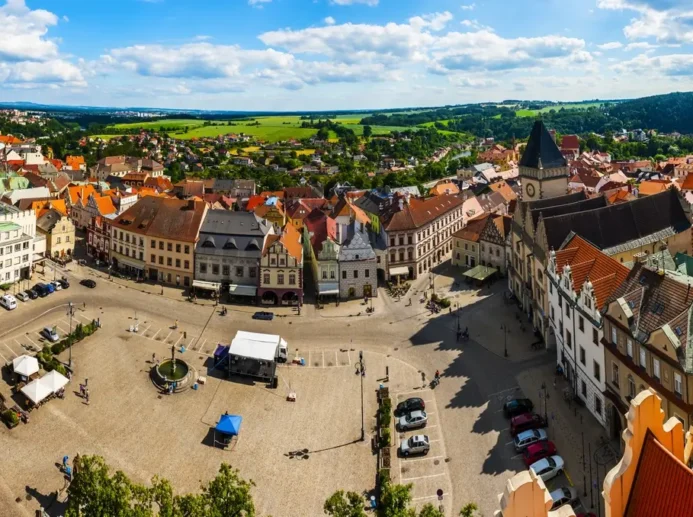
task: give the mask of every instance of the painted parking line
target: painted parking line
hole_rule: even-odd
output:
[[[167,335],[162,341],[163,343],[164,341],[164,343],[168,341],[168,339],[173,332],[173,330],[170,330],[170,331]]]
[[[26,336],[26,337],[34,346],[38,347],[38,345],[30,338],[28,332]]]
[[[427,392],[425,393],[430,393],[430,390],[424,389],[420,389],[418,390],[414,390],[408,391],[398,392],[394,394],[396,396],[412,394],[417,394]]]
[[[447,474],[444,472],[440,473],[428,475],[409,478],[404,478],[403,477],[402,482],[408,482],[421,479],[426,479],[436,477],[444,476]]]
[[[564,473],[569,482],[571,487],[575,485],[574,484],[572,480],[567,471],[568,470],[564,470]]]
[[[61,331],[64,335],[67,335],[68,333],[68,331],[67,331],[59,326],[60,325],[56,325],[56,328]]]
[[[7,344],[3,343],[3,344],[10,352],[11,353],[16,357],[17,357],[17,355],[12,349],[7,346]]]
[[[443,456],[431,456],[433,457],[417,458],[414,459],[404,458],[404,460],[407,463],[423,461],[428,461],[443,458]]]
[[[1,353],[0,352],[0,357],[2,357],[4,362],[7,363],[10,361]]]
[[[440,497],[436,494],[434,494],[434,495],[418,497],[412,499],[412,502],[415,502],[429,499],[438,498]]]
[[[205,339],[202,343],[197,350],[197,352],[200,352],[206,343],[207,341],[207,339]]]
[[[520,386],[514,386],[514,387],[502,390],[488,395],[489,399],[496,396],[503,394],[510,391],[514,391],[520,388],[518,387]]]
[[[322,368],[325,368],[325,354],[323,349],[322,354]]]
[[[177,347],[179,342],[180,342],[183,337],[183,335],[181,334],[176,342],[176,343],[172,346]]]
[[[150,339],[155,340],[156,336],[161,330],[160,328]]]

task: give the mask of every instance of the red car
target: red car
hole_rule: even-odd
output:
[[[544,458],[555,455],[557,452],[555,445],[552,441],[542,441],[531,445],[526,448],[523,453],[523,460],[526,466],[528,467],[534,463]]]
[[[547,424],[543,417],[534,413],[525,413],[512,418],[510,430],[511,435],[514,436],[524,431],[546,427]]]

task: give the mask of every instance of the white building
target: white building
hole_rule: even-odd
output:
[[[601,425],[608,426],[604,397],[606,373],[605,368],[604,349],[601,343],[603,335],[603,311],[608,300],[626,278],[629,270],[617,261],[606,255],[578,236],[574,235],[559,251],[551,251],[546,273],[549,287],[549,321],[556,338],[557,361],[571,385],[573,393],[577,395]]]
[[[16,207],[0,203],[0,284],[14,283],[19,280],[30,278],[36,232],[36,217],[33,210],[20,210]]]

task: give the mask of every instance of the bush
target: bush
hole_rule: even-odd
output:
[[[1,415],[3,421],[7,424],[12,427],[18,425],[19,421],[19,418],[15,412],[7,408]]]
[[[67,371],[64,365],[56,361],[54,361],[54,370],[66,377]]]
[[[385,486],[390,483],[390,469],[380,469],[378,472],[378,484],[381,488]]]
[[[438,302],[443,308],[449,308],[451,304],[450,300],[447,298],[440,298]]]
[[[389,428],[385,428],[382,433],[381,442],[381,447],[389,447],[391,444],[391,432]]]

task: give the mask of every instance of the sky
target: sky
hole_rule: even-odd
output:
[[[629,98],[693,89],[693,0],[683,0],[333,0],[112,0],[0,0],[0,101],[28,101],[40,103],[101,106],[273,111],[363,109],[432,106],[513,99],[568,101]]]

